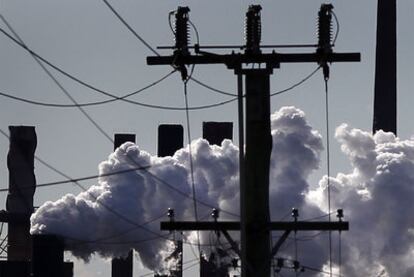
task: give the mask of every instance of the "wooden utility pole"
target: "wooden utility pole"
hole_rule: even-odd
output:
[[[218,54],[209,53],[202,51],[203,47],[199,45],[192,47],[188,46],[188,8],[179,7],[176,13],[176,43],[174,47],[174,54],[170,56],[163,56],[147,57],[147,64],[152,65],[170,65],[180,70],[184,81],[188,78],[186,66],[197,64],[225,64],[228,68],[233,70],[238,77],[239,93],[242,82],[242,76],[245,76],[246,120],[246,156],[241,158],[240,166],[246,170],[240,173],[241,179],[240,196],[241,222],[161,222],[161,230],[213,230],[222,232],[233,248],[242,258],[242,277],[261,276],[270,277],[271,260],[291,231],[338,230],[348,230],[348,222],[270,222],[269,201],[269,167],[272,144],[270,125],[270,76],[275,68],[279,68],[281,63],[318,63],[323,69],[326,79],[329,75],[329,64],[333,62],[349,62],[360,61],[360,53],[334,53],[332,49],[331,26],[331,5],[322,5],[319,15],[319,42],[315,53],[278,53],[274,51],[270,53],[262,53],[260,44],[261,36],[261,31],[260,5],[251,5],[246,14],[246,45],[233,47],[245,49],[244,53]],[[283,237],[270,250],[270,235],[272,230],[284,231]],[[228,230],[241,230],[241,250],[228,234]],[[245,69],[244,64],[263,65],[256,69]],[[243,107],[243,97],[239,97],[239,107]],[[193,47],[197,55],[193,55],[188,52]],[[243,110],[239,110],[239,114],[243,114]],[[241,150],[244,145],[239,145]]]

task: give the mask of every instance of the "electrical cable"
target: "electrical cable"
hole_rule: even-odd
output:
[[[78,178],[59,181],[50,182],[46,183],[36,184],[36,188],[52,186],[64,184],[71,183],[88,180],[100,178],[100,177],[104,177],[123,174],[133,172],[140,170],[148,169],[154,166],[143,166],[145,167],[140,167],[123,170],[107,173]],[[10,188],[2,188],[1,190],[0,188],[0,192],[8,192]],[[28,189],[33,189],[32,187],[28,186],[26,187],[19,188],[23,190]]]
[[[194,176],[194,167],[192,154],[191,141],[190,117],[188,107],[188,102],[187,83],[188,79],[183,82],[184,84],[184,95],[186,111],[187,136],[189,152],[190,172],[192,190],[193,200],[194,213],[196,222],[198,222],[198,213],[196,197],[195,183]],[[197,232],[197,238],[198,244],[200,244],[200,235],[198,230]],[[201,249],[200,245],[198,245],[199,256],[201,253]]]
[[[35,105],[57,107],[80,107],[104,104],[118,100],[131,104],[143,107],[155,109],[177,111],[181,111],[186,109],[185,107],[167,106],[158,105],[140,102],[127,99],[128,97],[143,91],[140,90],[132,92],[120,97],[96,87],[78,78],[55,65],[32,50],[25,45],[21,43],[10,35],[4,29],[0,28],[0,32],[10,39],[16,44],[41,61],[68,78],[94,91],[112,98],[113,99],[97,102],[87,103],[67,104],[47,103],[21,98],[4,93],[0,93],[1,96]],[[219,107],[228,104],[237,100],[237,97],[231,99],[211,104],[188,107],[189,110],[204,110]],[[317,69],[300,81],[285,89],[272,93],[271,96],[274,96],[292,90],[309,79],[317,72],[320,67],[317,68]],[[214,88],[201,82],[193,77],[191,77],[191,80],[200,85],[210,90],[231,96],[236,95],[229,93]],[[156,84],[151,84],[148,87],[152,86]],[[146,89],[147,87],[142,88]]]
[[[140,41],[153,53],[157,56],[161,55],[139,35],[138,34],[126,21],[115,9],[107,0],[102,0],[111,11],[120,21],[136,38]],[[237,96],[237,95],[225,92],[214,88],[208,85],[207,85],[200,81],[195,79],[196,78],[191,77],[192,80],[201,85],[213,91],[232,96]],[[170,19],[171,11],[169,14],[169,25],[173,33],[175,33],[173,28],[172,27]],[[199,39],[198,32],[195,27],[196,35]],[[194,25],[190,22],[193,26],[194,27]]]
[[[124,26],[126,26],[128,30],[150,50],[156,55],[159,56],[159,53],[153,48],[136,32],[123,18],[114,8],[107,0],[102,0],[105,4],[118,19],[122,22]]]
[[[332,9],[331,12],[335,20],[336,24],[336,31],[332,44],[332,46],[335,46],[336,41],[338,37],[340,30],[340,26],[339,21],[334,11]]]
[[[82,185],[78,182],[72,182],[75,184],[85,192],[104,208],[119,218],[132,225],[142,229],[159,237],[164,239],[169,240],[168,238],[149,229],[144,227],[124,216],[120,213],[114,210],[108,206],[98,199],[94,194],[90,192]],[[73,180],[74,179],[70,177],[61,171],[57,169],[43,160],[37,156],[35,156],[35,159],[48,168],[69,180]],[[9,137],[6,132],[0,129],[0,133],[7,137],[8,138]]]
[[[285,89],[283,89],[281,90],[270,94],[271,97],[281,94],[282,94],[295,88],[302,84],[308,80],[318,72],[321,67],[322,66],[319,66],[304,78],[298,82]]]
[[[331,221],[331,201],[330,180],[330,143],[329,134],[330,136],[329,127],[329,107],[328,86],[328,78],[330,77],[325,76],[324,80],[325,82],[325,110],[326,132],[326,141],[327,147],[326,145],[327,161],[327,183],[328,205],[328,219],[330,223]],[[330,274],[332,277],[332,233],[333,232],[329,231],[329,252]]]
[[[76,106],[81,112],[97,129],[100,133],[104,136],[113,144],[113,140],[93,118],[83,109],[64,87],[60,85],[51,73],[45,68],[43,64],[38,61],[37,58],[43,61],[45,60],[39,56],[28,48],[24,42],[13,29],[8,23],[10,29],[17,39],[14,38],[2,29],[0,27],[0,31],[7,35],[11,39],[16,43],[25,49],[28,50],[31,55],[48,74],[54,81],[59,87],[62,91]],[[145,170],[152,178],[164,184],[168,184],[168,187],[172,188],[173,186],[169,185],[166,181],[162,180],[147,170]],[[126,156],[133,161],[132,162],[136,163],[136,161]],[[208,205],[212,208],[216,208],[214,206]],[[129,101],[126,99],[121,99],[124,101]],[[59,72],[65,72],[63,71],[59,69]],[[231,214],[235,214],[224,211],[222,211]],[[50,62],[46,64],[51,65]],[[137,164],[138,167],[142,166]],[[66,76],[70,76],[67,73]],[[177,188],[175,191],[179,191]],[[4,132],[3,134],[7,136]],[[185,195],[185,193],[180,193]],[[5,21],[4,17],[3,18]],[[58,67],[53,67],[56,68]]]
[[[335,212],[333,212],[319,216],[311,218],[309,218],[302,221],[306,222],[313,221],[318,219],[322,219],[323,218],[328,217],[334,213]]]
[[[120,244],[116,242],[112,243],[102,243],[105,241],[120,237],[138,229],[140,228],[136,227],[134,227],[119,233],[104,237],[99,238],[92,240],[83,240],[75,238],[69,238],[76,241],[80,242],[74,245],[83,244],[97,243],[100,244]],[[145,222],[140,224],[140,226],[144,226],[156,221],[165,216],[165,213],[162,213],[162,214],[149,220]]]
[[[142,274],[144,275],[140,275],[137,277],[141,277],[154,276],[154,272],[149,272],[151,273]],[[192,263],[197,260],[197,264],[198,263],[198,259],[193,259],[183,262],[183,265],[187,264]]]
[[[328,275],[330,274],[330,272],[318,269],[318,268],[313,267],[305,265],[301,265],[301,268],[310,270],[311,271],[322,273]],[[275,257],[278,258],[283,259],[283,260],[291,262],[292,262],[296,261],[291,259],[290,258],[282,257]],[[331,275],[341,277],[339,274],[333,274]],[[287,268],[291,268],[289,267],[284,267]]]
[[[39,157],[35,155],[35,159],[37,160],[48,168],[57,173],[68,180],[67,183],[77,183],[78,179],[72,178],[71,178],[65,174],[44,161]],[[192,196],[187,194],[171,185],[165,181],[159,178],[154,175],[153,178],[154,178],[160,183],[166,186],[171,190],[187,198],[192,199]],[[196,198],[197,202],[206,207],[211,208],[216,208],[216,207]],[[221,209],[221,211],[229,215],[236,217],[240,217],[240,216],[234,213]],[[7,138],[9,138],[8,134],[0,128],[0,133]],[[140,167],[133,169],[129,171],[135,171],[139,169],[146,170],[141,165]],[[79,178],[79,180],[80,181],[94,177],[95,176],[88,176],[90,177]],[[48,183],[45,183],[44,186],[48,186]],[[60,182],[58,183],[63,183],[65,181],[58,181]],[[128,170],[125,170],[125,174],[128,171]],[[110,173],[107,176],[113,175]],[[121,174],[123,172],[117,172]],[[100,176],[106,176],[104,175],[106,174],[102,175]],[[3,188],[2,191],[4,190]]]
[[[77,104],[61,104],[57,103],[43,102],[32,100],[25,98],[19,97],[9,94],[0,91],[0,96],[2,96],[14,100],[22,102],[29,104],[40,106],[59,108],[70,108],[79,107],[96,106],[110,103],[121,100],[140,93],[160,83],[166,79],[173,74],[176,70],[173,70],[166,75],[154,82],[138,90],[120,97],[110,99],[101,101],[81,103]]]
[[[125,217],[121,214],[117,212],[101,202],[97,198],[78,182],[72,182],[75,184],[97,201],[97,203],[104,207],[106,209],[110,212],[132,225],[138,228],[140,228],[146,231],[156,235],[156,237],[150,239],[152,240],[161,238],[167,240],[171,240],[166,237],[140,225],[133,221]],[[35,159],[48,168],[69,180],[73,180],[75,179],[71,178],[67,175],[41,159],[37,156],[35,156]],[[9,137],[6,132],[5,132],[1,129],[0,128],[0,133],[4,135],[5,137],[9,138]],[[148,240],[144,240],[142,241],[146,241]]]
[[[128,103],[143,107],[164,110],[169,110],[178,111],[185,110],[185,107],[166,106],[150,104],[131,100],[125,98],[119,97],[113,94],[98,88],[84,81],[65,71],[59,67],[53,64],[33,51],[25,45],[21,43],[4,30],[5,29],[0,28],[0,32],[10,39],[16,44],[44,63],[51,67],[63,75],[84,86],[94,91],[112,98],[118,100]],[[237,98],[219,102],[211,104],[191,107],[187,108],[190,110],[201,110],[218,107],[232,102],[237,100]],[[83,107],[78,102],[72,106],[77,107]]]
[[[216,88],[210,86],[198,80],[194,77],[191,77],[191,81],[195,82],[197,84],[214,92],[216,92],[223,95],[237,97],[237,94],[235,94],[223,91]]]

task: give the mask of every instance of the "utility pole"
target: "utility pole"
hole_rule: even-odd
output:
[[[161,230],[214,230],[222,233],[233,247],[234,251],[240,255],[242,262],[242,277],[262,276],[270,277],[271,261],[273,257],[292,231],[339,230],[348,230],[348,222],[303,222],[295,220],[294,222],[270,222],[269,201],[269,167],[272,144],[270,125],[270,76],[275,68],[279,68],[281,63],[318,63],[322,68],[327,79],[329,75],[329,64],[333,62],[351,62],[360,61],[360,53],[336,53],[332,52],[331,19],[332,5],[322,5],[319,14],[319,40],[318,45],[306,45],[318,48],[315,53],[278,53],[273,50],[271,53],[262,53],[262,48],[275,48],[279,46],[261,46],[261,7],[257,5],[250,5],[246,15],[246,44],[242,46],[212,46],[204,47],[199,45],[189,46],[188,22],[189,16],[189,7],[179,7],[176,13],[175,36],[175,47],[159,47],[175,49],[173,55],[147,57],[147,65],[170,65],[180,70],[183,80],[188,80],[186,66],[197,64],[224,64],[238,76],[239,106],[239,127],[243,120],[243,97],[240,97],[243,76],[245,77],[246,119],[246,154],[241,156],[240,189],[240,195],[241,222],[161,222]],[[244,53],[216,54],[203,51],[203,49],[225,48],[244,49]],[[270,236],[272,230],[285,231],[280,240],[270,250]],[[241,231],[241,250],[226,231],[237,230]],[[246,64],[258,65],[258,68],[250,69],[244,68]],[[188,49],[194,49],[196,55],[192,55]],[[242,154],[243,145],[239,145]],[[241,135],[242,142],[244,134]]]

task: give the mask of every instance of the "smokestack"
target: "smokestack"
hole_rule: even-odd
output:
[[[133,257],[133,252],[131,249],[128,254],[125,258],[116,258],[112,259],[111,269],[112,267],[111,276],[114,277],[132,277],[133,275],[133,262],[132,255]],[[136,142],[136,138],[135,134],[115,134],[114,137],[114,150],[126,142],[131,142],[135,143]]]
[[[396,49],[396,0],[378,0],[377,23],[376,57],[375,80],[374,112],[373,127],[373,132],[381,130],[397,133],[397,84]]]
[[[203,138],[207,140],[211,146],[214,144],[220,146],[224,139],[233,139],[233,122],[203,122]],[[200,277],[206,277],[211,276],[224,277],[228,276],[228,271],[227,267],[220,266],[215,263],[216,256],[213,252],[207,261],[200,252]]]
[[[34,155],[37,144],[37,139],[34,126],[9,126],[10,136],[10,146],[7,158],[7,164],[9,171],[9,192],[7,196],[6,207],[8,214],[9,212],[10,220],[8,226],[8,260],[13,261],[29,261],[31,257],[30,221],[30,217],[33,212],[33,198],[36,186],[36,181],[34,171]]]
[[[32,277],[50,277],[65,276],[64,255],[64,246],[63,239],[57,236],[53,235],[33,235],[32,238],[33,245],[32,272]]]
[[[172,156],[175,152],[183,147],[183,127],[180,125],[167,124],[163,124],[158,126],[158,153],[157,153],[159,157]],[[183,242],[181,238],[175,241],[175,250],[170,257],[178,260],[177,264],[175,269],[170,270],[170,277],[182,277],[183,271]],[[155,275],[155,277],[163,277],[159,275]]]
[[[203,122],[203,138],[207,140],[210,144],[211,145],[215,144],[220,146],[222,142],[224,139],[228,139],[232,140],[233,138],[233,123],[231,122]]]
[[[169,156],[173,156],[176,151],[183,147],[183,128],[181,125],[167,124],[161,124],[158,128],[158,156],[161,157]]]

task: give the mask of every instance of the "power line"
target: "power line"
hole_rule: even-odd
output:
[[[99,204],[103,207],[108,211],[112,213],[119,218],[132,225],[136,227],[144,230],[155,235],[159,238],[162,238],[166,240],[170,240],[170,239],[147,228],[141,225],[140,225],[119,213],[100,201],[94,194],[90,192],[83,186],[78,182],[72,182],[75,184],[79,187],[91,197]],[[61,171],[44,161],[37,156],[35,156],[35,159],[53,171],[66,178],[69,180],[73,180],[73,178],[71,178],[67,175]],[[0,129],[0,133],[7,137],[9,137],[6,132]]]
[[[109,9],[132,34],[142,43],[153,53],[158,56],[160,56],[160,54],[148,43],[129,25],[126,21],[116,10],[107,0],[102,0]],[[208,85],[207,85],[191,76],[190,79],[199,84],[213,91],[226,95],[233,96],[238,96],[235,94],[233,94],[225,92],[221,90],[216,89]],[[199,40],[198,31],[194,28],[197,36],[198,41]],[[172,28],[170,20],[169,21],[170,27],[174,34],[174,30]],[[190,22],[193,26],[194,27],[195,26]]]
[[[113,99],[92,103],[65,104],[47,103],[21,98],[4,93],[0,93],[1,96],[20,101],[36,105],[59,107],[79,107],[103,104],[118,100],[135,105],[143,107],[163,110],[180,111],[186,110],[186,107],[168,106],[158,105],[140,102],[127,99],[126,98],[140,92],[138,91],[133,92],[121,97],[115,95],[88,83],[69,73],[49,61],[32,50],[26,45],[20,42],[14,38],[2,28],[0,28],[0,32],[2,33],[16,44],[41,61],[68,78],[94,91],[112,98]],[[228,104],[237,100],[237,97],[228,100],[210,104],[188,107],[188,110],[202,110],[219,107]],[[293,89],[302,84],[313,76],[317,72],[320,67],[319,67],[313,71],[313,72],[297,83],[285,89],[272,93],[271,96],[273,96],[284,93]],[[236,94],[228,93],[205,84],[195,78],[191,77],[192,80],[198,84],[210,90],[231,96]],[[42,63],[41,67],[45,67]]]
[[[62,104],[56,103],[42,102],[16,96],[2,92],[0,92],[0,96],[1,96],[18,101],[23,102],[34,105],[50,107],[61,108],[70,108],[79,107],[96,106],[106,104],[124,99],[137,94],[146,90],[158,84],[173,74],[176,70],[173,70],[166,75],[154,82],[138,90],[120,97],[118,97],[106,100],[100,101],[83,103],[75,104]]]
[[[189,154],[190,170],[193,200],[194,213],[196,222],[198,222],[198,212],[196,198],[195,182],[194,177],[194,169],[192,153],[191,144],[191,135],[190,120],[190,116],[188,108],[188,100],[187,87],[187,83],[188,79],[184,81],[184,95],[186,111],[186,116],[187,134],[188,142]],[[199,255],[201,254],[200,239],[200,235],[198,230],[197,233],[197,238]]]
[[[65,71],[47,60],[32,50],[27,46],[14,38],[2,28],[0,28],[0,32],[2,33],[16,44],[27,51],[30,54],[60,73],[78,83],[94,91],[112,98],[118,100],[132,104],[144,107],[157,109],[164,110],[171,110],[184,111],[185,107],[166,106],[150,104],[131,100],[121,97],[119,97],[102,89],[100,89],[84,81]],[[187,108],[190,110],[200,110],[212,108],[224,105],[232,102],[238,99],[237,98],[229,100],[211,104],[191,107]],[[72,106],[77,107],[82,107],[78,102]]]
[[[330,178],[330,143],[329,134],[330,136],[329,127],[329,107],[328,86],[328,80],[329,76],[327,74],[324,79],[325,79],[325,110],[326,132],[326,141],[327,147],[326,145],[327,165],[327,183],[328,205],[328,217],[329,223],[331,220],[331,199]],[[329,260],[330,276],[332,276],[332,233],[333,232],[329,231]]]
[[[153,166],[145,166],[143,167],[138,167],[124,170],[116,171],[108,173],[101,174],[78,178],[59,181],[51,182],[46,183],[36,184],[36,188],[41,187],[45,187],[58,185],[77,182],[82,181],[100,178],[100,177],[104,177],[123,174],[151,168]],[[8,192],[10,188],[2,188],[1,190],[0,188],[0,192]],[[26,187],[19,188],[23,190],[28,189],[33,189],[33,187],[28,186]]]
[[[134,36],[139,40],[152,52],[156,55],[159,56],[159,53],[153,48],[136,32],[123,18],[114,8],[107,0],[102,0],[105,4],[117,18],[121,21]]]
[[[79,105],[75,99],[71,96],[69,92],[60,85],[50,73],[48,74],[55,82],[64,93],[76,106],[87,119],[95,126],[97,130],[113,144],[113,140],[93,118],[81,107]],[[164,180],[156,176],[156,175],[145,169],[143,170],[155,180],[165,185],[170,188],[174,188],[175,191],[180,192],[180,194],[184,195],[192,200],[192,197],[182,192],[174,187]],[[12,31],[16,36],[18,40],[14,39],[11,35],[7,34],[11,39],[23,47],[23,48],[28,49],[26,45],[23,41],[11,27],[9,23],[9,25]],[[42,67],[44,69],[48,72],[44,65],[39,62],[36,58],[37,56],[30,51],[33,57]],[[143,167],[132,158],[126,155],[129,160],[139,167]],[[229,211],[221,210],[225,213],[239,217],[239,216]],[[217,208],[207,204],[198,200],[197,201],[211,208]],[[80,184],[76,182],[74,183],[80,185]],[[0,28],[0,30],[5,31]],[[4,131],[3,135],[4,133],[8,137]],[[122,100],[126,101],[125,99]]]
[[[322,66],[319,66],[304,78],[298,82],[285,89],[283,89],[281,90],[270,94],[271,97],[281,94],[282,94],[291,90],[297,87],[302,84],[308,80],[316,74],[316,72],[318,72],[321,67]]]

